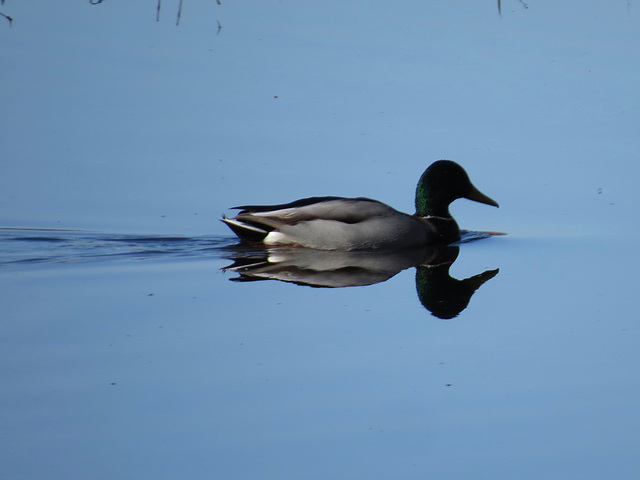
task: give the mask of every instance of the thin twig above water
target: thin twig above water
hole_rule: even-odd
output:
[[[7,15],[0,12],[0,16],[1,16],[7,19],[10,27],[12,26],[13,18]]]
[[[176,22],[176,26],[179,26],[181,16],[183,0],[180,0],[177,15]]]

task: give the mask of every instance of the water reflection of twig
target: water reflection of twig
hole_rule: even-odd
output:
[[[160,18],[161,4],[161,0],[158,0],[157,6],[156,21],[157,22],[159,22]]]
[[[217,20],[217,28],[218,26],[216,34],[217,36],[220,32],[222,28],[222,26],[219,20]]]

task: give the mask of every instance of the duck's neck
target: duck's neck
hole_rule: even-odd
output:
[[[418,216],[419,221],[423,222],[426,227],[431,231],[431,243],[447,245],[460,240],[460,230],[455,220],[451,217],[433,216]]]
[[[431,216],[447,218],[452,218],[449,211],[449,204],[450,202],[444,199],[435,191],[426,186],[422,180],[417,185],[415,200],[416,216],[429,217]]]
[[[448,208],[451,200],[446,197],[446,192],[441,189],[437,189],[432,182],[425,181],[422,177],[417,185],[415,202],[416,210],[416,216],[421,217],[425,223],[433,230],[440,243],[447,244],[460,240],[459,227],[451,215]]]

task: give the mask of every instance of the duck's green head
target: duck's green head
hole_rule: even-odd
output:
[[[446,217],[450,216],[448,208],[451,202],[459,198],[465,198],[498,207],[498,203],[480,192],[471,182],[465,170],[455,162],[448,160],[439,160],[430,165],[421,176],[416,189],[416,216],[437,216]]]

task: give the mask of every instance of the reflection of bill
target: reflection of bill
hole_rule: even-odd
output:
[[[234,263],[222,269],[240,274],[230,280],[238,281],[277,280],[306,286],[332,288],[369,285],[386,281],[401,271],[411,267],[416,267],[416,287],[420,301],[434,316],[446,319],[455,317],[466,308],[474,292],[485,282],[497,274],[499,269],[485,271],[478,275],[462,280],[453,279],[449,274],[449,270],[459,254],[459,247],[454,246],[446,247],[429,247],[386,252],[374,251],[324,251],[311,249],[279,247],[264,249],[238,249],[235,255],[229,257]]]

